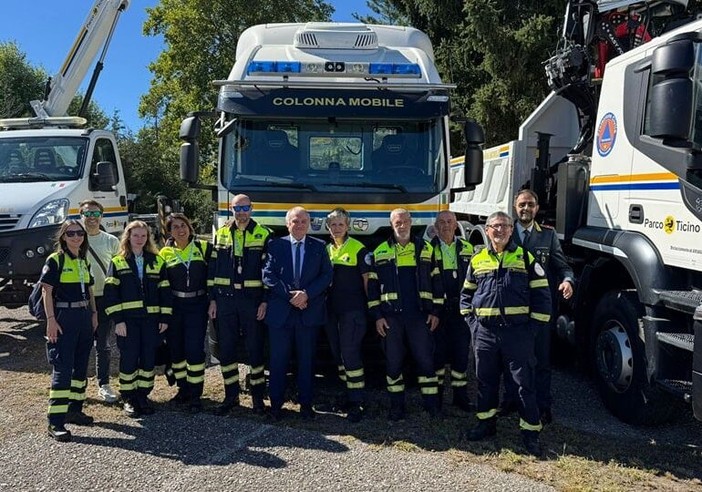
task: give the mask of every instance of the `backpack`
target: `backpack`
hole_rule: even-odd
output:
[[[28,305],[29,313],[35,318],[40,321],[45,321],[47,318],[42,298],[42,282],[37,281],[34,285],[28,301]],[[59,276],[61,275],[65,260],[65,255],[60,253],[58,261],[59,270]]]

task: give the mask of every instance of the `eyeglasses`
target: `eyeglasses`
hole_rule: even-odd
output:
[[[494,230],[500,231],[498,230],[506,230],[511,228],[514,226],[511,224],[491,224],[493,225],[489,225],[485,226]]]
[[[67,237],[76,237],[74,236],[80,237],[84,237],[85,235],[85,231],[81,230],[68,230],[64,232]]]
[[[232,206],[232,209],[236,212],[248,212],[252,209],[252,205],[250,204],[248,205],[236,205]]]
[[[96,218],[101,216],[102,214],[102,212],[98,210],[94,211],[84,211],[80,213],[85,217],[92,217]]]

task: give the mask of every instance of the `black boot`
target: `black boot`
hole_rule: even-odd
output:
[[[457,407],[463,411],[469,413],[475,411],[475,406],[471,403],[466,391],[465,392],[465,388],[460,390],[456,389],[453,390],[453,405]]]
[[[404,401],[393,399],[391,401],[391,405],[388,416],[388,420],[395,422],[405,420],[406,415]]]
[[[265,415],[265,407],[263,395],[263,385],[255,385],[251,387],[252,403],[252,410],[255,415]]]
[[[179,404],[184,404],[188,403],[189,399],[189,397],[188,392],[186,387],[179,387],[177,392],[176,395],[169,401]]]
[[[496,417],[491,418],[479,420],[477,425],[467,432],[466,439],[470,441],[479,441],[496,435]]]
[[[217,406],[214,411],[215,415],[222,416],[226,415],[235,408],[240,406],[238,395],[236,396],[227,396],[220,405]]]
[[[141,414],[146,415],[154,415],[155,411],[151,402],[145,392],[139,391],[137,395],[138,404]]]
[[[524,445],[528,453],[532,455],[537,457],[541,457],[543,453],[540,443],[538,431],[523,430],[521,431]]]

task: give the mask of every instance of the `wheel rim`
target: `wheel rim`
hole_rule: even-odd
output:
[[[618,321],[610,320],[597,338],[596,348],[597,369],[602,380],[613,390],[618,393],[623,393],[630,387],[633,376],[633,353],[628,335],[625,328]]]

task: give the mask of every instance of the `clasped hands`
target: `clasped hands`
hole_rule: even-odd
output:
[[[308,308],[308,296],[305,290],[291,290],[290,293],[290,298],[289,302],[295,307],[302,310]]]

